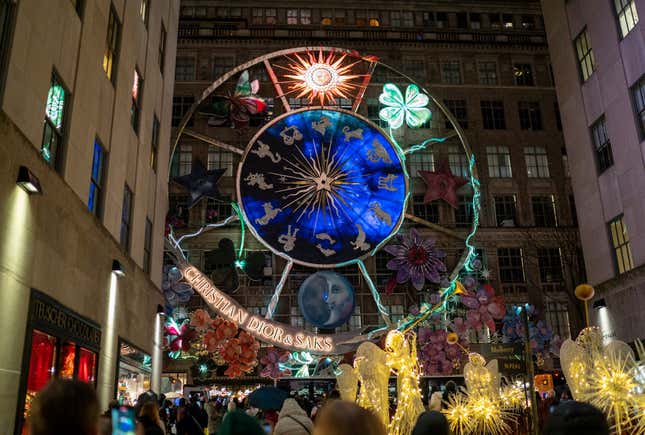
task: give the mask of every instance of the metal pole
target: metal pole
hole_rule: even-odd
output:
[[[531,415],[529,429],[530,434],[538,435],[538,413],[537,402],[535,396],[534,375],[534,371],[529,331],[528,314],[525,305],[522,309],[522,319],[524,324],[525,334],[525,357],[526,369],[529,386],[529,395],[531,406]]]

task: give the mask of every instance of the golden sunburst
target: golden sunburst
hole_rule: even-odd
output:
[[[280,82],[288,85],[287,94],[296,94],[296,99],[308,95],[309,104],[317,99],[323,107],[326,102],[336,103],[336,98],[350,98],[348,94],[359,86],[354,80],[365,76],[360,74],[351,74],[353,68],[360,60],[350,63],[346,63],[347,54],[338,55],[332,51],[325,55],[321,49],[317,55],[309,50],[305,55],[293,54],[294,58],[289,57],[290,62],[287,67],[275,65],[289,72],[283,76],[286,80]]]

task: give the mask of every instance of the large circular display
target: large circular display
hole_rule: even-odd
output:
[[[308,322],[320,328],[335,328],[347,322],[353,313],[354,307],[354,291],[348,280],[338,273],[327,271],[321,271],[315,273],[307,278],[300,287],[298,297],[300,309],[303,315]]]
[[[368,254],[395,233],[404,216],[408,182],[401,158],[393,145],[372,123],[353,113],[340,110],[313,108],[289,113],[276,119],[257,133],[247,148],[238,170],[237,189],[246,221],[256,236],[275,252],[298,263],[315,267],[330,267],[358,259]]]

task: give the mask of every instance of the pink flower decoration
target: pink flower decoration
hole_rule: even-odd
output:
[[[460,295],[462,304],[471,309],[467,313],[467,321],[471,327],[477,329],[484,325],[488,327],[492,332],[496,332],[495,319],[500,320],[504,318],[506,312],[504,298],[495,294],[493,287],[488,284],[485,284],[478,289],[475,295],[464,294]]]
[[[260,362],[264,366],[261,373],[261,376],[277,379],[283,376],[291,375],[291,371],[289,369],[283,370],[280,369],[279,364],[287,362],[289,359],[289,352],[276,349],[277,348],[271,348],[267,351],[266,355],[261,358]]]
[[[456,317],[455,319],[454,317],[452,324],[450,325],[452,330],[458,334],[459,336],[464,335],[468,331],[469,327],[468,323],[461,317]]]
[[[219,340],[223,341],[227,339],[231,339],[237,335],[238,329],[236,325],[232,322],[224,321],[217,328],[215,332]]]
[[[208,329],[212,321],[211,317],[207,311],[202,309],[196,309],[192,314],[191,318],[190,325],[201,331]]]
[[[214,331],[208,331],[204,336],[204,346],[205,344],[207,350],[212,353],[217,351],[217,349],[220,343],[220,339],[219,341],[216,334]]]

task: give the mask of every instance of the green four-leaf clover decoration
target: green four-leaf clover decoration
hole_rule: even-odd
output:
[[[405,95],[405,99],[397,86],[393,84],[389,83],[384,85],[383,90],[379,98],[380,102],[387,107],[380,110],[379,114],[379,118],[389,124],[390,128],[397,129],[401,127],[405,121],[409,128],[417,128],[427,122],[431,117],[431,111],[426,107],[429,101],[429,97],[420,91],[417,85],[413,84],[408,85]]]

